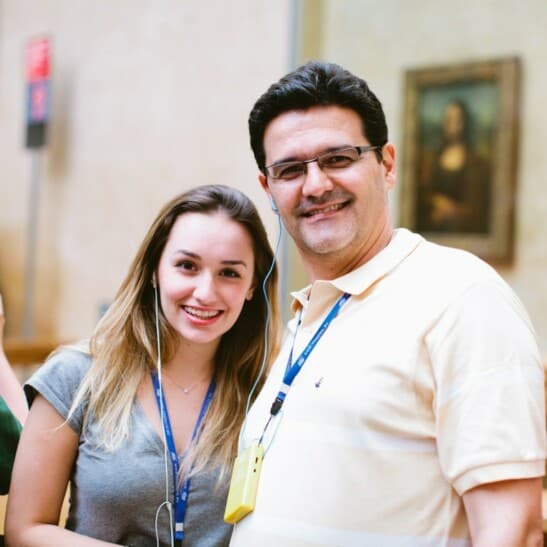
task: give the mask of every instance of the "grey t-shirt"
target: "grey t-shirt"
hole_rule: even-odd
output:
[[[146,418],[137,399],[132,408],[130,437],[113,453],[97,447],[98,424],[90,418],[86,435],[81,435],[83,408],[79,408],[69,421],[70,427],[80,435],[78,454],[71,475],[71,492],[70,507],[66,527],[80,534],[132,547],[156,546],[155,520],[157,511],[165,498],[165,470],[163,442]],[[192,477],[184,526],[185,530],[184,546],[215,547],[228,545],[233,526],[224,523],[223,518],[228,486],[227,480],[216,487],[217,472],[205,472]],[[37,391],[66,419],[77,389],[92,361],[89,355],[71,349],[60,352],[43,365],[24,386],[30,406]],[[170,546],[170,530],[167,509],[159,511],[158,530],[161,545]],[[167,461],[169,499],[173,503],[173,483],[171,463]]]

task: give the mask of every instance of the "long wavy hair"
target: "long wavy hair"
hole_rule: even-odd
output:
[[[131,434],[130,427],[132,409],[139,386],[145,376],[156,369],[158,360],[154,292],[151,281],[172,228],[178,217],[188,212],[208,214],[220,211],[245,228],[252,240],[254,255],[254,283],[256,287],[253,298],[245,303],[237,322],[222,336],[215,358],[215,372],[216,390],[197,440],[186,454],[181,472],[194,474],[206,467],[220,467],[221,476],[228,471],[237,452],[238,434],[245,415],[246,404],[254,384],[253,399],[263,384],[267,370],[279,347],[279,311],[277,299],[277,270],[273,263],[273,255],[264,226],[252,201],[239,190],[220,185],[209,185],[195,188],[175,198],[165,205],[149,229],[112,303],[97,326],[90,341],[91,366],[83,380],[72,406],[73,412],[79,404],[85,404],[84,429],[91,414],[100,425],[100,444],[107,450],[114,450]],[[160,350],[163,361],[168,362],[175,352],[180,336],[159,312]],[[272,270],[264,286],[267,301],[262,290],[264,280]]]

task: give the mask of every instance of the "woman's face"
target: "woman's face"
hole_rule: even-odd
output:
[[[206,344],[215,350],[221,338],[236,322],[246,300],[252,299],[254,272],[254,255],[251,237],[244,227],[231,219],[224,212],[200,213],[183,213],[174,223],[158,264],[157,277],[163,314],[173,329],[179,334],[186,344]]]
[[[460,105],[452,103],[447,106],[445,111],[443,125],[443,130],[445,138],[450,142],[457,141],[461,138],[463,133],[465,120],[464,119],[464,114]]]

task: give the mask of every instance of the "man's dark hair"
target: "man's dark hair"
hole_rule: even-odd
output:
[[[249,116],[249,129],[251,146],[259,169],[265,173],[265,155],[263,143],[264,133],[268,124],[282,113],[293,110],[306,110],[315,106],[340,106],[354,110],[362,120],[363,134],[373,146],[382,146],[387,142],[388,132],[385,117],[381,103],[363,80],[337,64],[318,61],[310,61],[285,76],[275,83],[256,101]],[[377,155],[381,160],[381,149]]]

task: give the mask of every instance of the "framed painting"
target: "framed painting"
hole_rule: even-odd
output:
[[[520,63],[518,58],[513,57],[484,61],[406,70],[405,80],[402,182],[400,205],[400,224],[422,234],[429,240],[468,250],[492,263],[510,263],[512,256],[518,137]]]

